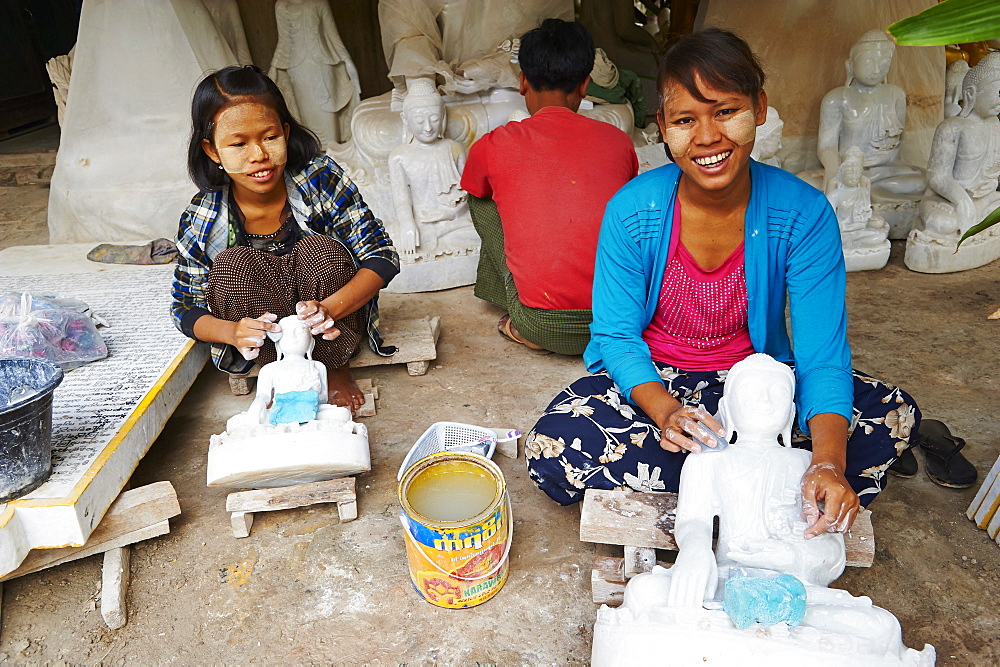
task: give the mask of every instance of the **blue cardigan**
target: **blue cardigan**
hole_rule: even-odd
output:
[[[807,421],[818,413],[835,413],[852,419],[853,383],[850,351],[846,334],[847,319],[845,299],[846,274],[837,219],[824,194],[787,172],[751,160],[751,194],[745,218],[745,268],[748,298],[748,327],[754,350],[796,365],[796,404],[800,428],[808,433]],[[674,163],[649,171],[626,184],[607,204],[600,235],[594,276],[592,337],[583,357],[590,373],[605,369],[629,399],[635,385],[660,380],[642,335],[655,313],[667,261],[674,205],[681,171]],[[785,320],[786,294],[795,346],[793,355]]]

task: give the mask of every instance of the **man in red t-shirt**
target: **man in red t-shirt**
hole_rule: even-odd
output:
[[[605,205],[614,193],[637,174],[638,162],[629,136],[613,126],[575,113],[586,93],[595,52],[592,40],[581,24],[549,19],[522,37],[519,54],[520,89],[531,117],[519,122],[512,121],[483,136],[471,147],[460,184],[470,195],[470,206],[476,228],[483,240],[475,294],[509,311],[497,325],[502,335],[535,349],[545,349],[565,354],[581,354],[589,339],[591,294],[597,242]]]

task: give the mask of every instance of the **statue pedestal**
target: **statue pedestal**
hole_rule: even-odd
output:
[[[918,214],[918,201],[901,200],[890,202],[882,202],[872,201],[872,207],[873,215],[881,217],[889,226],[888,238],[896,240],[906,239],[913,226]]]
[[[935,649],[927,644],[921,652],[905,647],[897,654],[889,646],[874,647],[855,635],[820,630],[807,626],[789,627],[783,623],[768,628],[756,624],[744,630],[737,630],[724,611],[692,608],[676,608],[657,610],[656,614],[642,614],[637,617],[625,610],[601,606],[594,630],[592,661],[593,666],[652,664],[676,664],[680,665],[711,664],[771,667],[775,665],[820,664],[832,666],[854,667],[892,665],[934,665]],[[843,592],[844,598],[852,598],[848,593]]]
[[[871,270],[876,270],[884,268],[888,261],[891,250],[891,244],[887,239],[881,247],[874,249],[863,249],[857,250],[845,249],[844,254],[846,270],[849,272]]]
[[[929,236],[921,230],[913,230],[908,237],[904,260],[905,264],[910,270],[923,273],[948,273],[968,270],[982,266],[1000,258],[1000,231],[994,228],[965,241],[959,249],[955,251],[956,239],[945,242]]]
[[[303,424],[255,425],[243,426],[233,423],[247,420],[247,412],[230,419],[226,433],[212,436],[208,455],[207,476],[208,486],[236,488],[273,488],[320,481],[371,470],[366,426],[350,421],[328,421],[319,419]]]

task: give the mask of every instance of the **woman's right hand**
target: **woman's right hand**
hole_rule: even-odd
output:
[[[235,323],[235,327],[231,344],[236,347],[246,360],[254,360],[259,354],[259,349],[263,344],[267,332],[281,332],[281,327],[276,323],[277,315],[270,313],[265,313],[258,318],[244,318]]]
[[[681,405],[676,409],[669,413],[660,425],[661,431],[660,446],[667,451],[676,452],[684,451],[699,452],[703,449],[692,437],[712,448],[716,447],[716,439],[708,430],[712,429],[720,438],[725,438],[725,430],[719,422],[701,406],[689,406]]]

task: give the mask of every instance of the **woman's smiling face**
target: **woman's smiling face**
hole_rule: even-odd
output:
[[[718,90],[706,84],[699,75],[694,79],[701,94],[710,101],[704,102],[695,97],[681,84],[674,82],[667,83],[664,103],[657,116],[661,131],[675,161],[694,186],[711,191],[726,190],[748,165],[757,127],[765,122],[767,105],[765,92],[755,101],[741,93]]]
[[[270,107],[256,102],[248,101],[225,107],[216,114],[213,125],[213,142],[204,141],[205,150],[213,160],[218,161],[231,178],[235,187],[263,195],[284,184],[282,177],[287,157],[287,145],[288,125],[283,126],[277,113]]]

